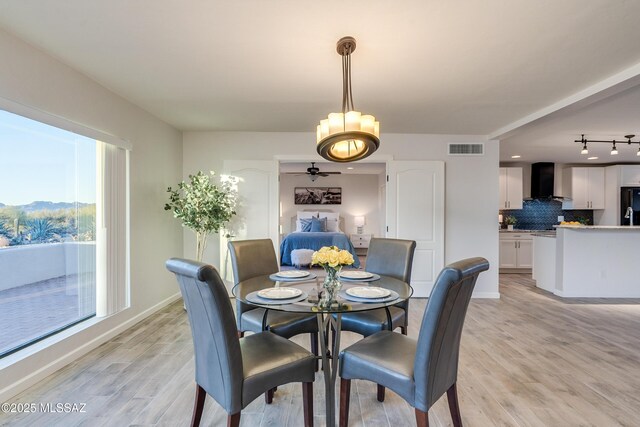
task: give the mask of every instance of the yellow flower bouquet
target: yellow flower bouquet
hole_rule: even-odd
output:
[[[354,261],[352,254],[346,250],[341,250],[335,246],[323,247],[312,254],[312,265],[318,265],[324,268],[327,274],[323,286],[325,290],[324,295],[319,304],[324,307],[330,307],[335,300],[335,295],[341,287],[339,279],[339,274],[343,266],[353,265]]]
[[[340,268],[343,266],[351,265],[354,263],[354,259],[351,253],[346,250],[340,250],[337,246],[326,247],[326,246],[313,253],[312,258],[312,265],[319,265],[326,269],[327,267],[334,268]]]

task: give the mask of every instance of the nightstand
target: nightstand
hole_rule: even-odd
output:
[[[372,234],[351,234],[350,239],[356,251],[356,254],[361,255],[366,255],[372,236]]]

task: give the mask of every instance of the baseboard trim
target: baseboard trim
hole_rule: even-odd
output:
[[[181,296],[179,292],[162,301],[117,325],[102,334],[36,370],[0,390],[0,402],[5,402],[68,364],[81,357],[122,332],[179,299]]]

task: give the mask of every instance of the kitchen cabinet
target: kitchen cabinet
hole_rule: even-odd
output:
[[[621,186],[640,186],[640,166],[632,165],[622,165],[621,168]]]
[[[525,233],[500,233],[499,246],[499,269],[531,269],[533,265],[533,243],[531,234]]]
[[[603,167],[575,167],[566,169],[563,171],[563,188],[565,197],[570,199],[563,201],[563,209],[605,209],[605,171]]]
[[[500,195],[499,200],[499,209],[523,209],[523,170],[519,167],[501,167],[499,170],[499,191]]]

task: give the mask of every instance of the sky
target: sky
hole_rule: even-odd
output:
[[[0,109],[0,203],[7,205],[22,205],[37,201],[96,203],[96,141],[92,139],[29,119],[4,111]]]

